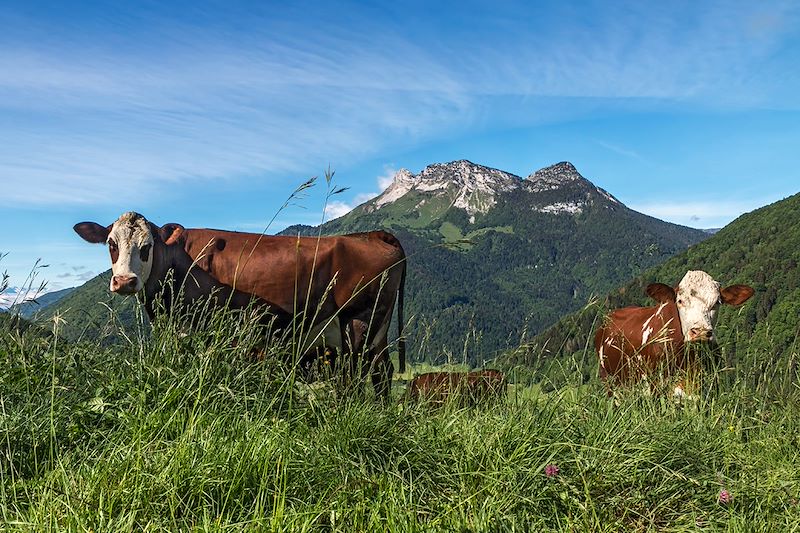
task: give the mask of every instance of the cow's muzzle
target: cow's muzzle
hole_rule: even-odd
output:
[[[688,340],[691,342],[705,342],[713,340],[713,330],[705,328],[691,328],[689,331]]]
[[[136,293],[138,281],[138,276],[120,276],[116,275],[111,278],[110,291],[122,294],[131,294]]]

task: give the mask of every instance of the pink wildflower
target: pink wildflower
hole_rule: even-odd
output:
[[[718,497],[718,502],[723,505],[725,505],[729,504],[732,500],[732,496],[729,491],[724,488],[720,490]]]
[[[544,470],[545,474],[548,478],[558,475],[559,471],[560,471],[558,466],[554,464],[548,464],[545,468]]]

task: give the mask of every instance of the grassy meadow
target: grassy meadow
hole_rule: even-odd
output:
[[[403,379],[396,379],[393,399],[387,406],[373,401],[370,395],[341,394],[331,381],[309,385],[297,381],[284,362],[292,344],[266,343],[244,318],[217,316],[201,331],[185,337],[169,317],[157,322],[151,335],[142,327],[124,333],[125,343],[109,346],[98,342],[66,343],[59,338],[59,318],[48,323],[49,332],[4,326],[0,338],[0,518],[3,530],[152,531],[800,531],[800,410],[796,352],[766,373],[745,368],[729,369],[694,401],[676,405],[672,400],[631,391],[612,402],[596,378],[585,384],[565,364],[558,388],[514,383],[504,403],[465,408],[454,404],[438,409],[403,402]],[[264,357],[253,359],[252,347],[265,349]]]

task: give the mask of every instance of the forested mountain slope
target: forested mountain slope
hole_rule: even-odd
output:
[[[36,323],[51,322],[54,317],[58,317],[58,333],[70,341],[89,340],[105,343],[119,342],[122,338],[120,332],[121,328],[130,332],[135,328],[137,314],[144,315],[142,311],[137,313],[137,304],[135,296],[121,296],[109,292],[110,270],[99,275],[72,291],[57,302],[38,311],[33,318]],[[145,315],[142,320],[147,320]]]

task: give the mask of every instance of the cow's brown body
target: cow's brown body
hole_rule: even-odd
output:
[[[244,292],[259,296],[277,305],[287,312],[295,314],[304,312],[329,317],[338,311],[342,321],[357,319],[369,322],[373,315],[374,302],[378,303],[376,314],[382,317],[392,308],[400,286],[401,274],[405,267],[405,257],[402,248],[376,236],[389,234],[378,232],[319,238],[310,237],[270,236],[247,233],[205,229],[185,229],[183,237],[186,251],[197,260],[197,264],[221,282]],[[381,287],[381,274],[388,273],[385,287]],[[328,289],[335,276],[335,284]]]
[[[221,282],[244,292],[258,297],[293,315],[306,317],[303,322],[307,327],[324,324],[336,317],[341,328],[342,349],[348,347],[356,354],[350,361],[354,368],[360,356],[362,365],[361,374],[371,373],[374,387],[379,395],[387,397],[392,370],[388,355],[388,329],[397,298],[399,337],[398,341],[400,372],[405,371],[405,347],[401,332],[403,320],[403,298],[406,267],[404,250],[397,239],[387,232],[379,231],[328,237],[305,237],[275,236],[207,229],[185,229],[181,241],[189,255],[195,258],[199,266]]]
[[[682,371],[696,371],[697,361],[693,351],[686,351],[677,308],[674,302],[666,302],[653,307],[629,307],[616,310],[609,314],[605,324],[598,329],[595,335],[595,347],[600,360],[599,375],[606,384],[610,395],[614,383],[625,384],[633,384],[654,375],[660,369],[668,373]]]
[[[504,373],[498,370],[482,370],[470,372],[433,372],[421,374],[412,379],[408,386],[408,398],[417,401],[426,401],[434,405],[443,405],[449,398],[464,404],[473,404],[490,399],[502,397],[506,391],[506,379]]]
[[[210,297],[210,308],[225,307],[235,310],[245,309],[253,306],[268,309],[269,313],[261,316],[276,328],[285,328],[292,322],[292,316],[273,304],[254,295],[232,288],[216,279],[207,272],[198,267],[182,246],[173,242],[165,243],[167,237],[155,226],[151,224],[151,230],[155,238],[153,245],[153,264],[151,274],[145,283],[141,298],[149,318],[154,319],[158,309],[199,318],[198,307],[205,305]]]

